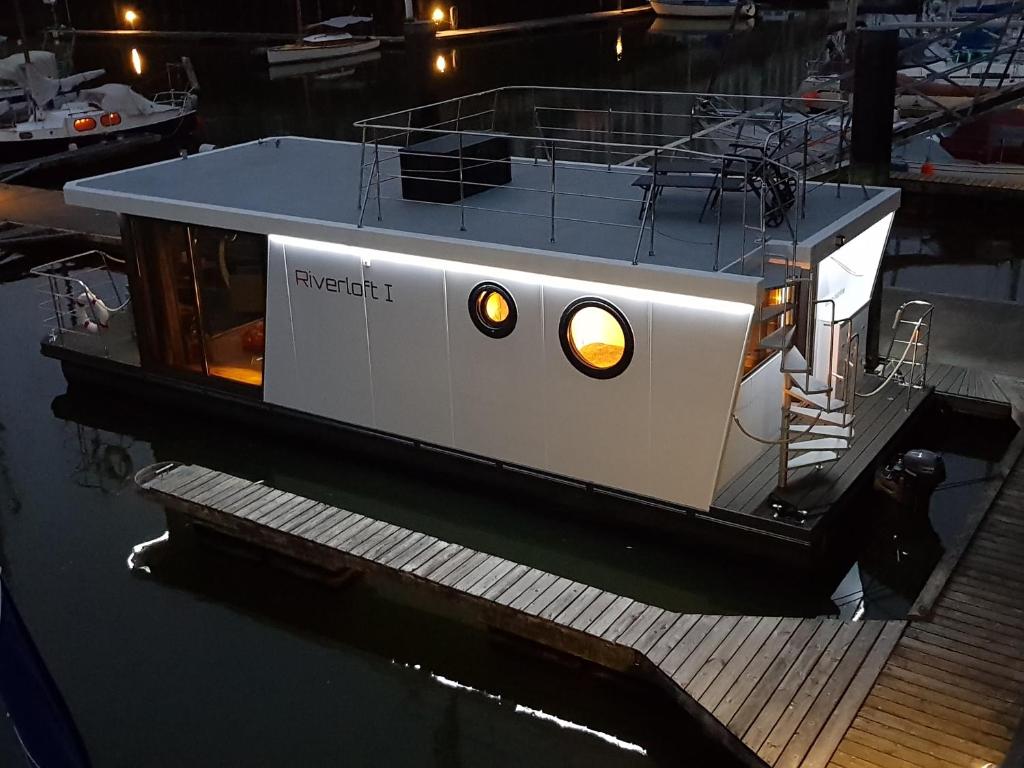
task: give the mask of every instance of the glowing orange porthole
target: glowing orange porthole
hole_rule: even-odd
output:
[[[561,345],[570,363],[580,371],[593,378],[606,379],[619,375],[627,368],[632,358],[634,343],[632,331],[626,318],[618,308],[605,300],[594,298],[582,298],[570,304],[562,315],[559,330]]]
[[[472,290],[469,299],[469,312],[474,325],[483,333],[493,338],[502,338],[509,335],[515,327],[517,316],[516,305],[510,293],[504,287],[494,283],[481,283]]]
[[[97,124],[95,119],[91,117],[81,117],[74,120],[73,125],[74,129],[79,132],[83,132],[95,129]]]
[[[121,115],[116,112],[110,112],[101,116],[100,123],[105,127],[111,127],[119,125],[122,121]]]

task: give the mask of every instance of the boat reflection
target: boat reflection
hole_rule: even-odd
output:
[[[371,51],[366,53],[335,59],[279,64],[272,65],[268,69],[268,76],[270,80],[275,81],[306,76],[313,76],[318,80],[329,80],[347,77],[354,74],[358,66],[378,61],[381,57],[380,51]]]
[[[106,432],[79,424],[74,424],[80,455],[79,463],[72,472],[71,477],[76,484],[84,488],[95,488],[106,494],[118,493],[130,485],[136,464],[132,454],[135,441],[127,435]]]
[[[757,23],[754,18],[736,20],[728,19],[682,19],[659,16],[655,18],[647,32],[652,35],[676,38],[682,41],[692,42],[715,37],[724,38],[730,33],[739,33],[753,29]]]

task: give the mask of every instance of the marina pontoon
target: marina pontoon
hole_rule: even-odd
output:
[[[62,361],[68,377],[183,396],[210,406],[376,435],[428,450],[577,484],[677,511],[707,515],[718,492],[775,445],[777,485],[840,459],[856,442],[853,388],[864,361],[867,309],[900,192],[890,189],[812,180],[843,156],[845,103],[796,98],[507,87],[357,122],[361,142],[274,137],[67,184],[66,202],[121,214],[126,264],[69,259],[35,270],[46,279],[49,335],[42,351]]]

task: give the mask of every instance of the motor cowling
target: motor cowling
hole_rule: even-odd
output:
[[[946,470],[943,457],[938,453],[925,449],[911,449],[898,456],[895,460],[881,467],[875,474],[874,487],[902,505],[917,508],[920,504],[927,510],[927,502],[935,488],[946,479]]]

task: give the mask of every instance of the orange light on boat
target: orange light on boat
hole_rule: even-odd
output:
[[[83,132],[95,129],[97,124],[95,119],[91,117],[81,117],[75,119],[73,123],[74,129],[79,132]]]
[[[100,116],[100,123],[105,127],[111,127],[119,125],[122,121],[121,115],[116,112],[110,112]]]

